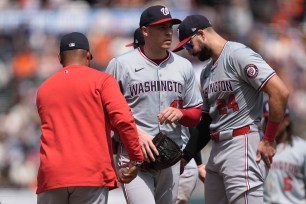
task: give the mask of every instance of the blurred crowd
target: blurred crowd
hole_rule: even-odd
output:
[[[136,0],[89,0],[85,1],[61,0],[0,0],[0,15],[11,21],[0,20],[0,187],[19,187],[36,188],[36,174],[39,163],[39,139],[40,135],[39,122],[35,102],[37,88],[42,82],[61,67],[57,57],[60,36],[69,31],[79,31],[85,33],[89,38],[94,59],[91,66],[102,71],[112,57],[129,50],[125,45],[132,41],[133,30],[138,26],[139,14],[148,5],[161,3],[168,6],[173,16],[182,19],[187,15],[193,13],[203,14],[210,18],[215,29],[229,40],[245,43],[263,56],[285,82],[290,91],[289,105],[294,122],[294,133],[306,137],[306,104],[306,0],[300,0],[191,0],[168,0],[164,1]],[[31,25],[32,17],[25,21],[19,22],[18,13],[24,18],[28,10],[38,15],[47,16],[51,13],[54,19],[48,17],[47,21],[41,22],[36,18],[35,25],[45,24],[37,29]],[[188,56],[182,51],[178,53],[191,60],[198,74],[204,64],[200,64]],[[92,18],[82,19],[78,11],[98,15],[99,22]],[[65,24],[59,29],[53,30],[58,25],[51,22],[58,21],[60,25],[65,20]],[[173,47],[178,43],[176,32],[174,32]],[[107,30],[102,26],[111,18],[117,18],[108,23]],[[69,19],[59,19],[58,15],[63,15]],[[70,24],[76,26],[66,28]],[[71,11],[75,15],[69,15]],[[74,16],[80,17],[76,20]],[[52,29],[47,29],[52,25]]]

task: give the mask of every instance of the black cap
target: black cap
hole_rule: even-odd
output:
[[[89,43],[87,38],[84,34],[77,32],[73,32],[68,34],[67,34],[62,37],[60,44],[60,52],[62,52],[70,50],[81,49],[85,50],[90,51],[89,47]]]
[[[268,117],[269,113],[269,105],[268,101],[265,101],[263,107],[263,117]],[[286,107],[285,112],[285,116],[290,115],[290,112],[288,107]]]
[[[134,40],[133,42],[126,45],[126,47],[134,46],[135,47],[143,46],[145,43],[144,38],[142,32],[140,28],[137,28],[134,32]]]
[[[172,21],[173,25],[176,24],[180,24],[181,22],[181,20],[173,18],[171,16],[170,12],[167,7],[160,5],[154,5],[156,6],[152,6],[143,11],[141,15],[140,20],[139,26],[141,27],[143,26],[154,25],[170,21]]]
[[[183,48],[182,46],[190,40],[190,39],[198,30],[207,28],[212,26],[210,22],[205,16],[199,15],[189,15],[191,16],[187,16],[178,27],[178,34],[180,42],[173,50],[173,52],[176,52],[182,50]]]

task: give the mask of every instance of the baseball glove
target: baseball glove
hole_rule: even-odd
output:
[[[181,159],[182,155],[182,151],[178,145],[171,139],[164,134],[160,132],[154,137],[152,141],[153,143],[156,147],[159,153],[159,155],[154,155],[155,159],[155,161],[147,162],[146,161],[141,164],[141,169],[144,170],[150,171],[151,170],[159,170],[170,167],[176,163]]]

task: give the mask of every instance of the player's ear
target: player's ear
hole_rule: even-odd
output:
[[[205,38],[205,33],[203,29],[199,29],[197,32],[197,34],[203,38],[204,36]]]
[[[88,51],[86,54],[86,56],[88,60],[92,60],[93,58],[92,54]]]
[[[63,65],[63,61],[62,63],[63,60],[61,54],[62,53],[58,53],[58,58],[60,63]]]
[[[142,26],[141,29],[142,33],[144,36],[148,36],[148,27],[144,26]]]

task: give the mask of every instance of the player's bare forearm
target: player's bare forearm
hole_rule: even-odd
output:
[[[262,90],[268,94],[269,96],[269,114],[268,121],[266,127],[265,134],[262,140],[266,140],[272,143],[275,139],[278,127],[284,116],[287,103],[289,94],[288,90],[284,84],[279,78],[276,74],[269,80]]]
[[[256,161],[259,162],[261,160],[263,160],[269,168],[270,168],[273,161],[273,156],[275,155],[276,151],[276,141],[270,142],[266,140],[261,140],[259,144],[257,152],[257,156]]]
[[[289,95],[289,92],[287,88],[277,75],[275,75],[269,80],[262,90],[268,94],[269,96],[269,120],[276,122],[280,122],[283,118]]]
[[[155,160],[154,154],[159,155],[159,153],[152,141],[153,136],[150,135],[144,131],[138,129],[139,140],[142,152],[143,152],[145,159],[147,162],[154,161],[156,161]],[[154,153],[153,155],[153,151]]]

